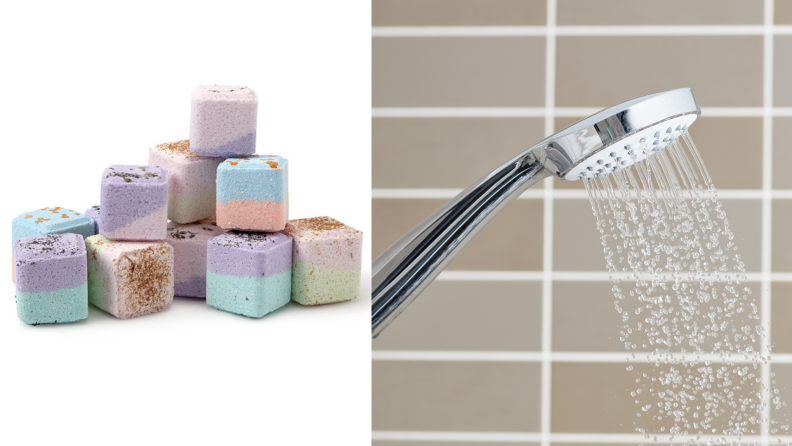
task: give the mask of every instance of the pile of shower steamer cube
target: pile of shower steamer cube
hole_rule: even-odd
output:
[[[112,165],[102,173],[100,203],[81,214],[61,207],[42,209],[22,214],[13,221],[12,256],[19,319],[28,324],[75,322],[87,318],[88,302],[121,320],[166,310],[175,296],[206,299],[207,304],[222,311],[259,318],[282,307],[292,300],[303,305],[320,305],[356,299],[359,291],[363,233],[327,216],[288,221],[288,161],[280,156],[255,155],[258,100],[253,90],[243,86],[200,86],[192,91],[190,139],[156,146],[149,149],[148,165]]]

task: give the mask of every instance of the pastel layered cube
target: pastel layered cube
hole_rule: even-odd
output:
[[[67,233],[38,236],[23,238],[15,243],[16,271],[16,296],[18,316],[22,322],[30,325],[77,322],[88,317],[88,308],[86,252],[83,237],[78,234]]]
[[[203,85],[192,90],[190,132],[189,139],[191,143],[190,149],[199,155],[217,157],[245,156],[255,153],[258,102],[256,94],[250,88],[243,86],[231,86]]]
[[[12,261],[12,280],[15,275],[14,246],[17,241],[23,238],[41,235],[51,234],[74,233],[79,234],[84,237],[95,235],[94,221],[89,217],[69,209],[61,207],[46,207],[33,211],[22,213],[12,221],[11,255]]]
[[[85,215],[90,218],[94,221],[94,234],[99,234],[99,223],[101,212],[100,205],[95,205],[90,208],[84,212],[84,216]]]
[[[190,144],[189,140],[157,145],[149,150],[149,165],[160,167],[168,172],[168,218],[175,223],[185,224],[207,219],[214,219],[216,207],[216,179],[217,167],[224,159],[201,156],[190,150]]]
[[[113,165],[104,171],[102,177],[100,202],[101,218],[100,233],[109,239],[120,240],[164,240],[167,231],[168,175],[164,169],[152,166]]]
[[[181,297],[205,298],[207,282],[206,278],[207,266],[207,244],[209,239],[226,232],[212,222],[204,222],[184,225],[171,223],[168,228],[168,235],[164,241],[173,247],[174,255],[174,269],[175,295]]]
[[[305,219],[292,220],[286,226],[285,232],[293,237],[292,300],[303,305],[316,305],[346,301],[356,298],[359,294],[361,276],[362,232],[329,217],[318,217]]]
[[[228,230],[272,232],[284,229],[288,218],[288,161],[282,157],[271,155],[255,155],[244,158],[230,158],[221,163],[217,170],[217,195],[216,216],[218,225]]]
[[[120,319],[127,319],[161,311],[170,306],[174,296],[174,262],[173,247],[162,241],[113,241],[100,234],[85,239],[88,262],[88,296],[90,303]]]
[[[284,233],[272,233],[268,234],[229,232],[210,239],[208,243],[207,256],[207,304],[220,310],[255,318],[259,318],[289,303],[291,292],[291,269],[292,239]]]

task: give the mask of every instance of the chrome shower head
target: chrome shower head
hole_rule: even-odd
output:
[[[641,97],[601,111],[561,131],[526,150],[468,188],[424,220],[385,251],[373,262],[372,291],[372,333],[375,337],[417,297],[422,291],[490,220],[524,191],[544,178],[555,176],[562,180],[588,179],[608,174],[640,162],[655,152],[660,152],[684,133],[701,113],[691,89],[683,88]]]
[[[610,173],[617,169],[622,169],[641,161],[652,153],[663,149],[674,140],[698,118],[700,111],[691,89],[683,88],[641,97],[603,110],[553,135],[535,146],[544,147],[546,154],[546,169],[563,180],[576,180]]]

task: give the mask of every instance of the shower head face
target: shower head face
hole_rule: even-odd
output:
[[[543,141],[539,145],[545,148],[546,168],[563,180],[574,180],[608,174],[617,169],[622,169],[639,162],[656,151],[662,150],[692,124],[700,114],[700,109],[690,88],[683,88],[641,97],[601,111],[567,128]]]

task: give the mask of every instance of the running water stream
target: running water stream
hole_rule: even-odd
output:
[[[663,150],[653,150],[643,142],[630,148],[629,154],[634,161],[649,153],[649,158],[608,175],[583,178],[597,222],[604,254],[611,277],[616,310],[621,314],[620,339],[630,353],[627,368],[636,375],[630,397],[635,401],[637,430],[650,440],[680,444],[746,444],[748,439],[789,435],[789,422],[770,419],[770,408],[779,409],[786,405],[780,398],[774,375],[770,374],[770,383],[762,379],[762,370],[771,363],[770,346],[766,344],[766,329],[760,321],[759,293],[753,293],[746,283],[745,267],[724,210],[708,172],[689,134],[685,131]]]

